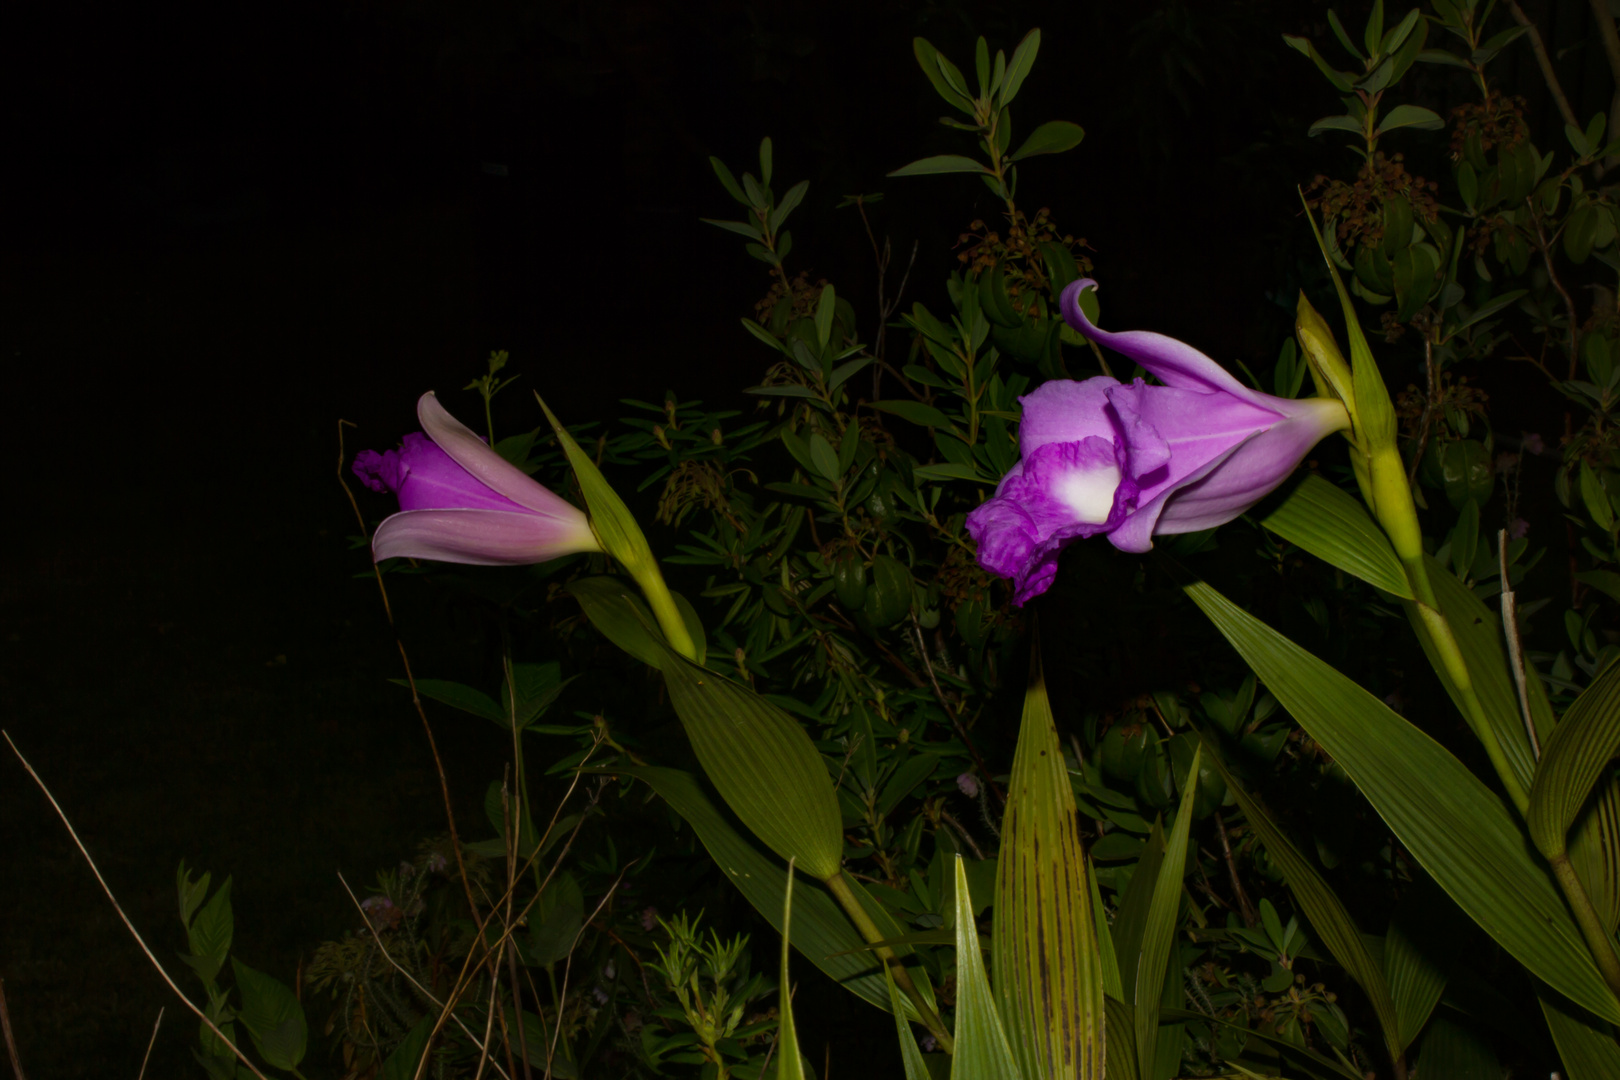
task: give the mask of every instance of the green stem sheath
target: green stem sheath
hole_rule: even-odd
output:
[[[1561,852],[1550,860],[1556,878],[1570,906],[1602,975],[1612,992],[1620,998],[1620,956],[1616,952],[1614,939],[1596,910],[1584,886],[1575,872],[1566,852]]]
[[[912,1002],[925,1026],[946,1053],[954,1053],[954,1039],[938,1014],[922,995],[899,957],[887,946],[878,946],[873,950],[893,976],[896,985]],[[885,938],[851,888],[847,877],[842,871],[822,880],[855,924],[864,939],[871,944]]]

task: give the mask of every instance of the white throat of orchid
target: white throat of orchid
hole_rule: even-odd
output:
[[[1053,495],[1074,514],[1075,520],[1088,524],[1104,524],[1112,514],[1115,493],[1120,483],[1121,474],[1117,464],[1098,464],[1090,469],[1074,469],[1059,479],[1053,487]]]

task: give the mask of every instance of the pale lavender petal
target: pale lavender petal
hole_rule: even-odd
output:
[[[1208,462],[1225,454],[1253,434],[1283,420],[1279,413],[1256,407],[1225,394],[1205,393],[1166,387],[1150,387],[1138,380],[1135,385],[1110,391],[1110,401],[1122,421],[1128,416],[1135,422],[1125,430],[1132,475],[1141,487],[1144,500],[1155,498],[1162,490],[1182,485],[1189,476],[1199,473]],[[1151,436],[1150,453],[1138,452],[1138,432]]]
[[[1082,381],[1050,380],[1019,400],[1023,410],[1019,428],[1020,448],[1025,457],[1049,443],[1075,442],[1090,437],[1113,438],[1112,426],[1105,412],[1108,389],[1118,385],[1116,380],[1104,376]]]
[[[392,478],[385,467],[383,478],[396,492],[401,510],[450,509],[483,509],[528,512],[524,507],[499,495],[459,465],[423,433],[413,432],[405,436],[399,451],[391,451],[384,457],[393,459]]]
[[[476,565],[528,565],[575,553],[601,550],[583,513],[570,506],[571,516],[553,516],[531,512],[472,509],[411,510],[392,515],[379,526],[372,540],[374,558],[407,557]]]
[[[432,392],[427,392],[418,401],[418,417],[424,431],[456,463],[498,495],[539,513],[561,516],[568,511],[578,512],[572,505],[532,479],[497,453],[445,410]]]
[[[1091,323],[1079,306],[1078,297],[1084,289],[1098,287],[1093,279],[1082,279],[1067,286],[1060,297],[1060,307],[1066,321],[1079,332],[1136,362],[1166,386],[1195,390],[1224,392],[1258,405],[1266,396],[1246,387],[1210,357],[1189,345],[1168,336],[1149,331],[1107,332]]]

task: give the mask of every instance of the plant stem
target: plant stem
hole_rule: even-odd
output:
[[[1612,992],[1620,998],[1620,956],[1616,953],[1614,941],[1596,910],[1583,884],[1575,872],[1566,852],[1561,852],[1550,860],[1555,876],[1569,903],[1599,970]]]
[[[1538,28],[1516,0],[1507,0],[1507,6],[1516,22],[1527,28],[1527,34],[1544,80],[1565,122],[1571,126],[1580,127],[1555,72],[1544,42]]]
[[[896,985],[913,1004],[922,1022],[946,1053],[954,1054],[954,1040],[938,1013],[923,996],[898,956],[887,946],[877,946],[873,950],[892,975]],[[841,871],[823,881],[855,924],[864,939],[869,943],[881,942],[885,936],[878,928],[852,889],[845,874]]]

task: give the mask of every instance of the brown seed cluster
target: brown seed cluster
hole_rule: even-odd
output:
[[[1016,309],[1026,314],[1034,314],[1035,297],[1048,293],[1051,289],[1039,245],[1043,243],[1057,243],[1071,252],[1082,275],[1090,274],[1093,265],[1084,252],[1090,248],[1085,239],[1059,233],[1048,208],[1042,207],[1031,220],[1018,209],[1009,214],[1005,239],[999,231],[992,231],[983,220],[974,220],[958,240],[958,261],[972,278],[1001,264],[1008,295]]]
[[[1394,198],[1405,198],[1411,206],[1415,218],[1428,222],[1437,221],[1439,210],[1437,195],[1438,184],[1407,172],[1400,153],[1386,158],[1382,152],[1376,152],[1372,161],[1362,163],[1353,185],[1319,174],[1308,189],[1308,205],[1337,221],[1336,235],[1341,245],[1376,244],[1382,241],[1385,203]]]
[[[1527,137],[1528,129],[1523,117],[1527,104],[1523,97],[1493,94],[1487,102],[1461,104],[1452,110],[1451,156],[1454,161],[1461,160],[1470,136],[1478,134],[1480,150],[1487,152],[1495,148],[1505,151],[1513,149]]]

